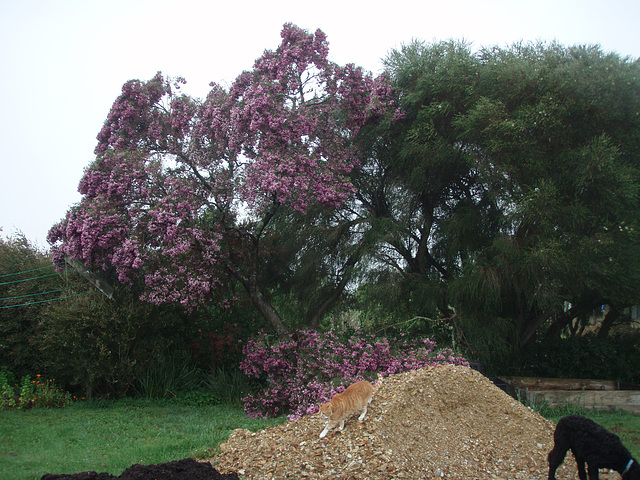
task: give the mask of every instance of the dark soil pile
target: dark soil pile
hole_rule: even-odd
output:
[[[239,480],[238,474],[234,473],[222,474],[212,467],[209,462],[198,462],[192,459],[185,459],[172,462],[147,466],[137,464],[132,466],[127,469],[119,476],[114,476],[107,473],[85,472],[68,475],[63,475],[45,474],[40,480]]]
[[[554,424],[506,394],[480,373],[467,367],[453,366],[438,366],[386,377],[375,395],[364,420],[350,419],[342,432],[333,429],[324,439],[318,438],[326,419],[316,414],[254,433],[247,430],[235,430],[220,448],[222,453],[209,460],[222,472],[237,472],[246,479],[316,478],[321,479],[380,479],[545,480],[548,474],[547,456],[553,445]],[[578,478],[574,459],[570,452],[556,475],[559,480]],[[617,474],[601,473],[600,479],[619,479]]]

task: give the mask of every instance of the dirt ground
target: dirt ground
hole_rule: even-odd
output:
[[[46,474],[40,480],[239,480],[238,474],[221,474],[207,462],[198,462],[192,459],[185,459],[176,461],[162,464],[150,465],[145,466],[137,464],[132,466],[127,469],[119,476],[114,476],[108,473],[84,472],[68,475],[60,475]]]
[[[243,479],[315,478],[320,479],[381,479],[546,480],[548,473],[547,453],[552,449],[555,425],[512,398],[477,371],[462,366],[439,366],[387,377],[374,397],[364,420],[360,423],[355,417],[348,421],[343,431],[332,430],[324,439],[318,438],[326,420],[318,414],[312,415],[255,433],[236,429],[220,448],[222,453],[209,460],[220,472],[238,472]],[[570,452],[556,475],[558,479],[577,479],[577,468]],[[602,480],[620,479],[619,474],[602,471],[600,476]]]

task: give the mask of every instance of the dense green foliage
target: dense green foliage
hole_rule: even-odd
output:
[[[601,337],[591,334],[583,336],[572,336],[562,339],[551,339],[527,347],[503,361],[498,361],[491,365],[492,372],[497,375],[527,376],[555,378],[582,378],[610,380],[640,385],[640,335],[635,331],[606,337]]]
[[[0,366],[9,366],[13,373],[19,376],[38,373],[34,371],[41,368],[42,360],[34,341],[38,335],[40,313],[47,304],[44,300],[66,296],[70,291],[66,279],[56,274],[55,267],[52,263],[50,257],[31,244],[23,235],[7,239],[0,238],[0,299],[0,344]]]
[[[429,297],[413,315],[448,321],[471,354],[483,357],[494,351],[506,356],[534,342],[538,331],[555,338],[572,322],[584,320],[606,303],[612,308],[601,331],[604,336],[614,323],[629,322],[622,310],[640,302],[639,182],[640,166],[640,64],[593,47],[563,47],[557,44],[516,45],[507,49],[495,48],[472,52],[468,45],[452,42],[429,44],[415,42],[389,55],[387,64],[406,115],[400,120],[380,124],[364,138],[376,176],[375,205],[383,207],[369,210],[376,220],[381,248],[376,257],[379,270],[376,284],[382,293],[399,288],[391,282],[404,284],[405,302],[421,291]]]
[[[156,359],[173,347],[184,352],[184,343],[179,336],[189,327],[184,316],[156,308],[136,299],[129,289],[117,288],[112,300],[103,297],[99,292],[92,292],[69,302],[52,304],[42,313],[38,343],[47,373],[70,385],[78,386],[89,397],[95,395],[116,397],[131,393],[141,372]]]
[[[0,275],[7,279],[4,285],[0,285],[0,295],[3,300],[0,312],[0,367],[5,367],[19,386],[26,377],[56,379],[57,383],[78,396],[120,397],[141,390],[140,382],[149,376],[150,368],[172,353],[191,359],[188,350],[189,340],[196,337],[195,328],[210,326],[206,318],[195,313],[187,317],[183,311],[170,307],[160,308],[140,301],[134,289],[116,286],[112,299],[107,298],[97,291],[73,270],[65,267],[57,273],[49,256],[30,245],[22,236],[6,240],[0,239]]]

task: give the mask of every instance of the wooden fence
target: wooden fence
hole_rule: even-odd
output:
[[[522,377],[500,377],[517,391],[521,398],[525,398],[530,402],[546,401],[550,407],[554,407],[569,403],[587,409],[620,409],[640,414],[640,386],[611,381],[599,380],[565,379]]]

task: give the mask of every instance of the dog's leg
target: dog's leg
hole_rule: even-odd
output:
[[[555,445],[551,451],[548,456],[549,468],[548,480],[556,480],[555,473],[557,469],[562,463],[565,457],[567,450],[562,448]]]
[[[589,480],[599,480],[599,471],[597,467],[588,464],[587,466],[588,472],[588,476]]]
[[[582,457],[577,455],[573,451],[576,461],[578,470],[579,480],[587,480],[587,474],[585,468],[585,459]],[[598,471],[599,470],[595,469],[595,477],[592,477],[592,470],[593,469],[589,468],[589,480],[598,480]]]

